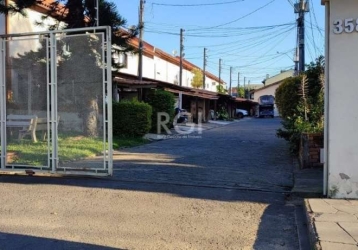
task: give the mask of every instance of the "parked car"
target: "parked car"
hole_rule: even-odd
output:
[[[246,116],[248,116],[248,111],[241,109],[236,109],[236,117],[241,119],[242,118]]]

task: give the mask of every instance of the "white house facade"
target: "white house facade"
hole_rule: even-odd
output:
[[[173,56],[147,43],[144,43],[143,62],[143,77],[148,79],[157,80],[177,85],[179,85],[180,60],[179,57]],[[119,73],[129,74],[134,76],[138,75],[138,54],[128,53],[125,55],[118,55],[119,60],[125,66],[119,69]],[[182,84],[183,87],[192,87],[191,82],[194,76],[192,70],[196,68],[200,69],[199,67],[183,59]],[[217,92],[217,87],[219,84],[219,78],[209,72],[206,72],[205,77],[205,90]],[[136,47],[138,43],[137,39],[133,39],[132,45]],[[221,80],[221,84],[226,88],[225,82]]]
[[[145,42],[144,42],[143,65],[143,77],[151,79],[179,85],[179,58],[171,55]],[[0,15],[0,34],[30,33],[48,30],[49,25],[53,25],[56,20],[49,18],[43,21],[41,19],[48,8],[45,2],[36,6],[32,9],[27,9],[26,12],[27,16],[25,17],[19,14],[8,15],[7,20],[4,15]],[[138,75],[138,54],[128,53],[124,55],[120,54],[116,55],[116,48],[114,45],[114,56],[125,66],[118,71],[120,72],[134,76]],[[191,83],[193,76],[192,70],[195,68],[201,69],[200,68],[183,59],[182,84],[183,87],[192,87]],[[23,52],[31,50],[37,50],[40,45],[38,40],[30,40],[26,43],[22,42],[19,46],[10,49],[10,53],[13,57],[18,53],[22,54]],[[205,90],[216,92],[219,81],[218,77],[206,71],[205,82]],[[133,39],[131,46],[138,47],[138,39]],[[41,21],[43,22],[43,25],[38,25],[35,23]],[[225,82],[220,81],[224,86],[226,88]]]
[[[275,97],[276,90],[284,80],[290,77],[294,76],[294,70],[290,70],[282,72],[281,73],[277,75],[270,78],[268,78],[264,80],[265,84],[265,86],[261,88],[259,88],[254,91],[253,98],[255,102],[258,102],[260,97],[266,95],[271,95]],[[277,108],[277,106],[275,103],[274,110],[274,116],[280,116],[279,112]]]
[[[358,123],[358,115],[355,111],[358,104],[357,64],[358,52],[357,46],[358,42],[358,1],[354,0],[322,0],[322,4],[325,5],[326,13],[326,46],[325,59],[326,63],[325,96],[325,169],[324,181],[325,185],[324,189],[329,197],[336,198],[345,198],[358,199],[358,135],[357,131]]]

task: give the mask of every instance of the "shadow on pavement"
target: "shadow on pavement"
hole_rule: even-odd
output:
[[[89,188],[107,189],[167,194],[180,197],[227,202],[247,202],[258,203],[268,205],[262,215],[253,249],[298,249],[297,232],[295,225],[295,207],[286,203],[286,197],[293,185],[293,172],[292,159],[288,154],[286,142],[277,138],[275,132],[279,126],[279,120],[273,120],[257,120],[247,121],[245,126],[232,125],[209,131],[210,137],[203,136],[202,140],[170,140],[155,143],[122,152],[124,156],[119,163],[115,162],[115,176],[111,178],[63,178],[16,176],[0,176],[0,183],[8,183],[24,185],[62,185]],[[233,154],[228,156],[229,150],[236,150]],[[237,155],[235,152],[243,152]],[[190,147],[185,148],[188,143]],[[216,147],[214,152],[212,146]]]
[[[42,250],[46,250],[69,249],[78,250],[76,249],[97,250],[104,250],[119,249],[117,248],[107,247],[103,246],[83,243],[47,238],[37,237],[17,234],[5,233],[0,232],[0,249],[25,249],[32,250],[30,249]]]

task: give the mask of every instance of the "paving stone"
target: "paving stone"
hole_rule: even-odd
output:
[[[358,222],[340,222],[339,225],[345,229],[355,240],[357,243],[358,241]]]
[[[356,221],[358,224],[358,220],[356,216],[349,214],[341,212],[338,212],[334,214],[322,213],[324,214],[315,214],[314,217],[315,221],[324,222],[352,222]]]
[[[337,211],[337,209],[335,209],[324,201],[323,199],[310,199],[308,200],[311,208],[314,213],[328,213],[335,214]]]
[[[358,206],[358,200],[349,200],[350,203],[355,206]]]
[[[323,200],[334,207],[336,205],[340,206],[344,205],[351,206],[352,204],[351,205],[350,201],[342,199],[325,199]]]
[[[320,241],[326,241],[339,243],[352,244],[356,244],[356,241],[345,232],[337,223],[331,222],[316,222],[315,224],[317,232],[318,237]]]
[[[204,130],[200,139],[190,138],[174,138],[144,145],[140,147],[125,149],[115,155],[114,162],[114,178],[118,180],[125,180],[149,182],[166,182],[176,184],[233,188],[240,189],[240,188],[280,192],[284,191],[289,192],[293,185],[293,162],[286,142],[276,136],[276,131],[280,124],[280,119],[270,120],[244,119],[225,126],[215,124],[217,128]]]
[[[329,242],[321,242],[321,246],[323,250],[357,250],[358,248],[356,245],[350,244],[335,243]]]
[[[351,214],[358,214],[358,206],[351,204],[347,205],[344,204],[340,205],[336,205],[333,207],[342,212],[343,212]]]

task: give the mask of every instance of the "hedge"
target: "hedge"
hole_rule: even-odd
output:
[[[299,105],[301,98],[299,94],[299,90],[298,88],[299,86],[301,81],[301,77],[292,77],[284,80],[284,81],[276,90],[275,97],[275,101],[277,105],[280,114],[283,119],[287,119],[288,117],[292,117],[296,114],[297,110],[297,106]]]
[[[113,104],[113,133],[115,136],[130,137],[141,137],[150,131],[151,125],[152,110],[151,106],[145,103],[134,100],[132,101],[125,101],[117,102]]]
[[[158,112],[163,112],[169,114],[170,118],[170,124],[172,124],[175,110],[174,109],[175,99],[173,94],[169,92],[162,90],[153,90],[147,95],[146,100],[146,102],[151,105],[153,111],[152,114],[152,129],[150,130],[157,132]],[[164,122],[164,118],[163,116],[163,120]],[[169,128],[169,123],[168,126]]]

